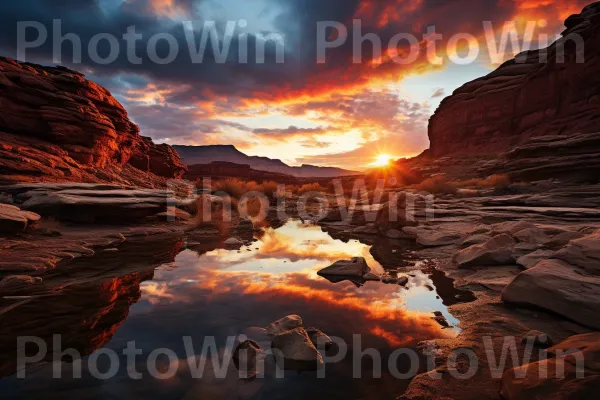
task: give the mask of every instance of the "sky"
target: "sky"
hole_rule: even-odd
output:
[[[548,34],[552,41],[564,28],[564,19],[589,4],[588,0],[154,0],[21,0],[3,1],[0,7],[0,55],[46,64],[60,63],[86,74],[88,78],[108,88],[127,110],[131,119],[140,126],[142,134],[162,143],[195,145],[232,144],[247,154],[281,159],[291,165],[310,164],[336,166],[357,170],[367,168],[383,153],[395,158],[416,156],[428,147],[427,127],[428,119],[443,99],[466,82],[485,75],[513,56],[512,51],[495,60],[489,54],[489,38],[500,40],[505,22],[514,21],[521,40],[527,35],[527,22],[532,22],[534,47],[540,34]],[[209,43],[200,63],[190,52],[190,41],[197,51],[206,21],[213,21],[222,45],[229,24],[234,27],[229,49],[222,60],[214,54],[215,46]],[[458,34],[471,36],[481,50],[468,64],[453,62],[451,56],[468,57],[467,39],[451,42]],[[37,28],[19,29],[23,21],[35,21],[47,30],[47,40],[23,51],[23,41],[35,42]],[[435,50],[442,63],[431,63],[427,32],[432,26],[442,37]],[[113,56],[108,39],[93,40],[99,34],[115,36],[117,49],[111,62],[98,62],[99,57]],[[381,55],[374,54],[372,41],[360,41],[360,34],[375,34],[384,49]],[[396,34],[411,34],[418,40],[415,44],[404,40],[387,46]],[[130,46],[122,37],[133,26],[140,39]],[[319,63],[321,42],[331,45]],[[318,27],[328,21],[338,25],[320,31]],[[260,63],[257,48],[264,46],[264,62]],[[491,36],[485,34],[484,21],[491,22]],[[81,43],[81,59],[76,59],[76,41]],[[59,42],[66,34],[76,36],[76,40]],[[240,49],[248,49],[246,63],[240,56]],[[172,37],[178,49],[170,59],[174,46],[165,35]],[[360,21],[361,32],[354,31],[354,21]],[[60,31],[52,27],[55,19],[60,20]],[[357,63],[357,48],[362,50],[362,61]],[[346,40],[335,49],[333,42]],[[152,57],[149,47],[155,48],[156,57]],[[132,62],[131,51],[140,61]],[[158,57],[169,62],[156,63]]]

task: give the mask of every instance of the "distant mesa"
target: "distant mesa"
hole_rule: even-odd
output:
[[[272,159],[265,157],[249,156],[241,152],[233,145],[184,146],[176,145],[171,147],[173,147],[186,165],[191,166],[199,164],[210,164],[214,162],[225,162],[237,164],[246,165],[256,170],[266,171],[289,175],[301,178],[325,178],[343,176],[361,175],[361,172],[332,167],[321,167],[310,165],[303,165],[299,167],[293,167],[288,165],[277,159]]]

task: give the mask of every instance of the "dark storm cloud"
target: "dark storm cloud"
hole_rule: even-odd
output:
[[[276,29],[285,35],[285,64],[275,64],[276,44],[270,40],[267,44],[265,64],[255,64],[255,36],[249,35],[249,64],[239,64],[237,56],[240,43],[234,35],[228,62],[219,65],[215,61],[209,44],[203,64],[193,64],[189,54],[183,24],[151,11],[158,10],[152,0],[132,0],[120,4],[113,0],[61,0],[57,1],[23,0],[3,3],[0,7],[0,47],[11,56],[16,55],[17,21],[38,21],[48,29],[49,38],[43,47],[28,50],[28,60],[52,63],[52,19],[60,19],[62,23],[62,34],[76,33],[84,46],[82,65],[73,65],[72,43],[65,42],[59,52],[65,64],[79,70],[91,68],[96,77],[124,73],[143,75],[166,82],[192,85],[187,93],[180,93],[169,100],[182,104],[205,99],[215,94],[275,101],[292,93],[327,91],[336,87],[363,83],[372,76],[393,73],[400,74],[411,67],[400,68],[390,61],[376,68],[352,63],[352,40],[329,53],[327,64],[317,65],[317,22],[322,21],[337,21],[346,24],[351,32],[352,18],[362,18],[364,33],[375,32],[381,37],[385,47],[390,37],[399,32],[423,34],[425,26],[435,24],[442,33],[469,28],[481,30],[480,20],[493,18],[501,20],[510,15],[510,8],[497,6],[495,1],[468,0],[459,2],[419,1],[414,2],[350,0],[312,0],[268,1],[282,10],[273,23]],[[129,26],[135,26],[137,33],[143,35],[143,39],[137,43],[135,54],[143,59],[140,65],[133,64],[128,60],[125,42],[120,40],[120,52],[116,61],[107,65],[99,65],[90,59],[86,46],[95,34],[108,33],[120,39]],[[167,65],[158,65],[148,60],[147,42],[151,36],[158,33],[169,33],[175,37],[179,46],[179,56]],[[197,6],[204,0],[170,0],[171,5],[182,11],[186,19],[202,22]],[[386,12],[386,6],[393,6],[398,20],[391,20],[384,26],[380,25],[381,17],[377,11]],[[169,45],[164,39],[157,44],[157,54],[164,57],[169,53]],[[364,45],[364,60],[372,59],[372,46],[367,41]],[[101,56],[108,55],[107,41],[102,41],[97,49]],[[199,43],[199,32],[195,37]]]

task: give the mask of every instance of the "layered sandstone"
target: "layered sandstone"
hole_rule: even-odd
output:
[[[445,99],[430,120],[429,129],[432,157],[438,157],[455,154],[468,154],[503,153],[535,137],[548,136],[568,137],[576,134],[598,132],[600,120],[600,2],[588,6],[579,14],[570,17],[565,21],[566,29],[560,39],[548,48],[541,51],[531,51],[507,62],[491,74],[466,84],[455,91],[453,95]],[[548,62],[542,62],[545,56]]]
[[[37,181],[112,181],[113,175],[122,175],[121,170],[131,166],[146,172],[166,178],[180,178],[186,169],[176,153],[168,146],[154,144],[151,140],[140,135],[138,126],[129,119],[126,111],[107,89],[93,82],[86,80],[82,74],[62,67],[49,67],[19,62],[0,56],[0,182]],[[134,172],[128,175],[135,176]]]

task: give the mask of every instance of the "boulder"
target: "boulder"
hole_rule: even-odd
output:
[[[516,242],[511,236],[505,234],[501,234],[482,244],[475,245],[459,251],[454,257],[454,261],[462,268],[477,266],[488,266],[514,264],[514,260],[512,253]]]
[[[468,237],[461,242],[461,248],[466,248],[475,245],[484,243],[488,241],[492,238],[490,235],[483,233],[479,233]]]
[[[253,380],[258,374],[263,372],[265,355],[265,351],[261,348],[259,344],[252,340],[246,340],[238,345],[234,351],[232,358],[236,367],[240,372],[240,378],[246,380]]]
[[[310,339],[314,346],[318,349],[328,349],[334,344],[330,337],[317,328],[311,327],[305,329]]]
[[[527,228],[517,232],[512,236],[520,242],[529,243],[539,245],[546,243],[549,239],[545,232],[537,227],[530,227],[532,228]]]
[[[223,242],[223,243],[226,248],[238,248],[244,245],[243,241],[240,238],[236,237],[231,237],[227,239]]]
[[[319,218],[319,222],[339,222],[343,221],[343,219],[342,214],[340,209],[336,207],[328,212],[325,216],[320,219]]]
[[[476,226],[468,231],[467,230],[467,235],[470,236],[478,235],[483,234],[490,234],[491,232],[491,227],[488,225],[483,224]]]
[[[15,206],[6,204],[0,204],[0,235],[7,234],[11,235],[17,233],[25,231],[30,224],[40,220],[40,215],[32,212],[24,211]]]
[[[371,272],[371,270],[366,261],[363,257],[355,257],[350,260],[341,260],[336,262],[330,266],[323,269],[318,272],[318,275],[325,277],[329,276],[350,277],[362,278],[365,275]]]
[[[388,202],[384,204],[377,214],[375,224],[382,234],[392,229],[402,232],[402,228],[409,226],[417,226],[418,224],[414,216],[414,210],[407,209],[407,200],[411,195],[401,192]]]
[[[273,336],[278,335],[284,332],[298,328],[303,326],[303,323],[301,317],[297,315],[290,315],[278,320],[273,322],[265,327],[267,334]]]
[[[546,259],[551,258],[555,252],[551,250],[537,250],[525,255],[517,259],[516,263],[526,269],[530,268],[534,266],[539,262]]]
[[[276,357],[278,361],[284,361],[284,369],[303,370],[313,370],[318,368],[324,364],[323,358],[312,342],[307,332],[304,328],[299,327],[292,330],[289,330],[274,336],[272,344],[273,348],[279,350],[280,355],[284,358]]]
[[[596,232],[578,239],[572,240],[567,244],[567,246],[557,252],[554,257],[597,274],[600,273],[600,231],[596,231]]]
[[[0,281],[0,296],[12,294],[17,293],[28,290],[37,286],[42,286],[43,284],[42,279],[38,277],[25,276],[21,275],[12,275],[4,277]]]
[[[543,244],[545,248],[553,249],[557,250],[565,246],[572,240],[582,238],[586,234],[579,232],[574,232],[568,231],[556,235],[551,238]]]
[[[537,347],[542,348],[546,348],[550,347],[554,344],[552,338],[548,334],[536,330],[532,330],[525,335],[522,340],[522,344],[526,344],[531,342]]]
[[[537,251],[540,247],[541,246],[529,243],[520,242],[522,243],[517,243],[513,249],[513,258],[516,260],[530,253]]]
[[[502,301],[517,305],[543,309],[562,316],[585,326],[600,329],[600,290],[600,277],[587,273],[583,270],[560,260],[550,259],[541,261],[531,268],[517,275],[514,279],[504,290],[502,294]]]
[[[379,231],[376,225],[374,224],[367,224],[367,225],[354,228],[352,232],[354,234],[375,235],[379,233]]]
[[[419,227],[404,227],[403,232],[412,236],[416,239],[417,244],[426,247],[435,247],[444,246],[457,243],[463,236],[460,232],[443,230],[443,228],[439,226],[435,228]]]
[[[188,212],[173,206],[167,207],[167,211],[156,214],[155,217],[162,221],[187,221],[191,219],[191,215]]]
[[[492,225],[492,235],[507,234],[513,236],[517,233],[526,229],[538,229],[533,223],[526,221],[509,221]]]
[[[557,399],[595,399],[600,388],[600,366],[598,360],[600,360],[600,332],[572,336],[559,344],[548,349],[549,358],[544,360],[509,369],[505,371],[502,378],[501,393],[502,398],[508,400]],[[578,357],[584,360],[578,365]],[[577,356],[572,354],[577,352]]]

